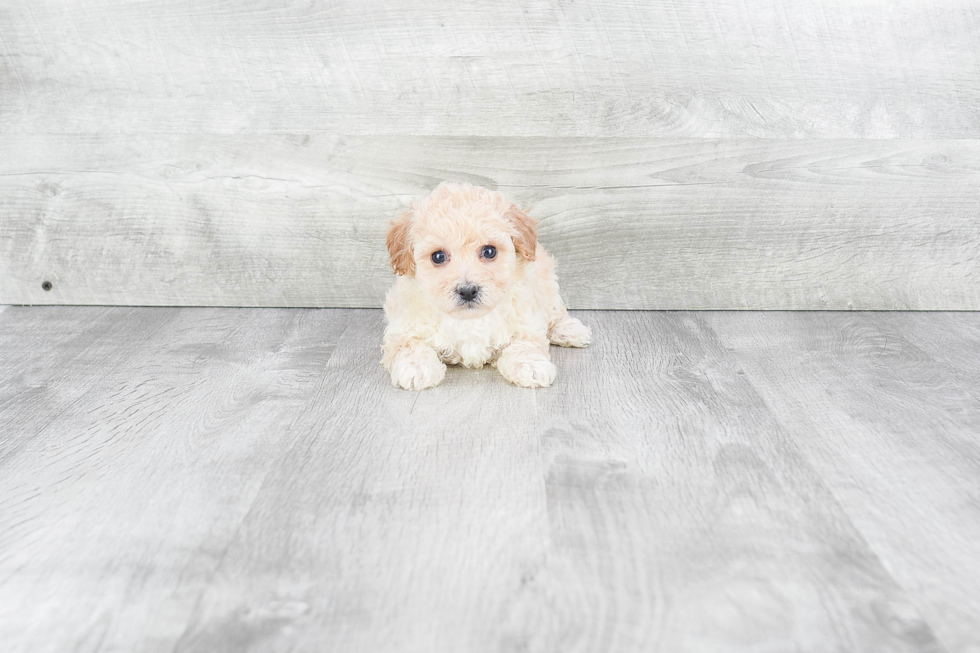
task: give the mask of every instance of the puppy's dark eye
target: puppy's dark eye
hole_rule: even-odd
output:
[[[495,247],[490,245],[487,245],[482,248],[481,254],[483,258],[488,259],[493,259],[497,255],[497,251]]]
[[[444,251],[439,250],[433,253],[431,257],[432,262],[436,265],[440,265],[446,262],[447,256]]]

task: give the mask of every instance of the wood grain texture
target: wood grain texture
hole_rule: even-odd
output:
[[[413,197],[423,195],[445,178],[463,180],[496,188],[523,205],[540,221],[541,240],[558,259],[564,295],[572,308],[631,309],[779,309],[980,310],[980,141],[554,139],[286,136],[2,136],[0,146],[19,155],[0,161],[0,302],[31,304],[214,305],[377,307],[393,280],[384,247],[385,223]],[[54,283],[50,293],[41,289],[45,279]]]
[[[278,458],[234,543],[200,600],[193,619],[174,652],[308,651],[499,651],[500,621],[509,613],[513,599],[549,551],[545,490],[538,447],[538,414],[535,394],[507,384],[495,370],[450,370],[444,385],[432,392],[410,393],[394,389],[379,364],[382,323],[380,311],[359,311],[325,371],[326,383],[321,401],[313,402],[295,427],[297,443]]]
[[[979,309],[980,14],[971,0],[770,3],[765,0],[684,2],[460,2],[408,0],[385,4],[307,0],[108,0],[98,3],[40,0],[0,4],[0,303],[65,304],[376,307],[390,282],[380,244],[384,220],[408,200],[447,178],[487,183],[535,205],[546,242],[560,260],[571,307],[617,309]]]
[[[917,348],[936,362],[946,366],[955,372],[955,376],[966,381],[968,386],[974,388],[980,398],[980,365],[976,364],[977,355],[980,350],[980,324],[972,313],[948,315],[936,315],[929,313],[913,314],[898,322],[887,322],[880,327],[883,332],[895,333],[904,340],[907,348]]]
[[[980,533],[980,396],[975,364],[980,350],[980,314],[782,314],[706,314],[703,319],[718,333],[734,368],[742,369],[783,428],[790,434],[885,566],[914,599],[914,603],[949,651],[980,651],[980,568],[976,551]]]
[[[184,629],[203,586],[210,580],[228,542],[233,538],[279,448],[289,443],[291,422],[317,388],[334,343],[350,320],[350,313],[325,311],[217,311],[206,309],[166,309],[14,308],[0,315],[0,559],[0,640],[5,651],[170,651]]]
[[[5,3],[0,11],[0,129],[8,133],[251,133],[256,132],[443,135],[894,138],[980,138],[980,14],[971,0],[874,2],[838,0],[774,3],[765,0],[689,2],[519,2],[400,0],[396,3],[257,0],[230,3],[219,0],[111,0],[95,4],[60,0]]]
[[[552,552],[514,608],[513,627],[526,636],[512,650],[553,651],[711,651],[942,650],[929,628],[845,516],[790,436],[774,419],[768,407],[742,375],[722,368],[725,350],[699,317],[687,313],[580,313],[596,332],[595,345],[583,357],[568,349],[553,352],[564,383],[537,395],[539,412],[550,418],[540,440],[545,465]]]
[[[0,637],[9,651],[512,651],[929,651],[970,652],[980,609],[971,595],[979,568],[971,547],[980,518],[975,511],[977,398],[969,377],[925,352],[934,345],[965,352],[977,348],[980,314],[911,315],[579,312],[597,336],[589,349],[552,351],[560,373],[554,388],[530,391],[510,386],[493,370],[450,370],[444,385],[417,394],[392,389],[380,365],[381,311],[14,307],[0,314],[0,442],[16,441],[0,458]]]

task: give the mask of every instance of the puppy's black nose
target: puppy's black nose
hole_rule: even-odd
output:
[[[475,301],[480,289],[479,286],[471,284],[457,286],[457,293],[462,300],[467,303]]]

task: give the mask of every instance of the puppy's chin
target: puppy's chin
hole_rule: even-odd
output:
[[[451,317],[458,320],[476,319],[484,316],[492,312],[494,306],[488,306],[481,303],[475,304],[455,305],[445,312]]]

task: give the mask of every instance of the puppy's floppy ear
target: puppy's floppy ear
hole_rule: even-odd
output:
[[[389,223],[389,229],[387,235],[387,247],[390,257],[390,264],[393,271],[399,275],[413,276],[415,271],[415,264],[411,239],[411,228],[414,217],[414,208],[408,208],[397,217]]]
[[[512,204],[505,216],[516,231],[512,238],[517,253],[528,261],[534,261],[537,242],[537,229],[536,222],[525,211]]]

